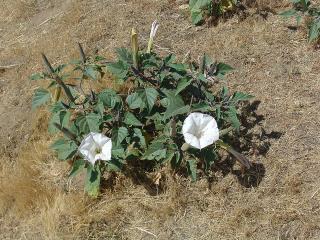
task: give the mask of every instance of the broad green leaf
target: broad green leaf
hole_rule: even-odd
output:
[[[100,73],[95,65],[89,65],[85,67],[84,70],[85,75],[90,78],[94,80],[96,80],[100,78]]]
[[[223,63],[219,63],[218,62],[217,67],[216,73],[217,77],[223,78],[225,75],[226,74],[231,71],[234,70],[230,65]]]
[[[126,100],[126,101],[128,104],[130,109],[134,110],[135,109],[141,108],[144,104],[142,101],[142,100],[138,93],[133,93],[129,95],[128,96]]]
[[[142,102],[147,104],[147,109],[148,109],[150,113],[152,109],[159,94],[157,90],[153,88],[145,88],[145,89],[137,91],[142,101]]]
[[[50,107],[50,111],[51,113],[55,113],[59,112],[63,110],[67,110],[67,105],[64,104],[60,101],[57,102],[51,105],[53,106]]]
[[[196,8],[200,9],[209,8],[210,5],[212,0],[190,0],[189,2],[189,6],[192,10],[192,8]]]
[[[197,103],[192,105],[191,108],[191,112],[206,112],[210,110],[211,110],[211,108],[207,103],[203,102],[201,103]]]
[[[32,100],[32,109],[36,109],[35,108],[47,103],[50,99],[51,95],[50,92],[45,89],[41,88],[37,88],[39,89],[36,89]]]
[[[121,127],[117,129],[116,128],[112,129],[112,141],[115,146],[117,146],[121,145],[122,141],[128,136],[128,129],[124,127]]]
[[[175,94],[176,96],[187,87],[191,84],[192,80],[193,79],[182,78],[184,79],[182,79],[178,82],[177,89]]]
[[[48,129],[49,133],[52,134],[56,133],[59,131],[55,126],[54,124],[56,123],[63,127],[67,128],[69,125],[71,114],[71,112],[70,111],[66,111],[62,110],[62,111],[54,113],[51,118],[49,122]]]
[[[205,171],[207,172],[209,171],[211,167],[218,158],[217,154],[213,148],[211,147],[207,148],[206,148],[202,150],[203,152],[202,154],[205,165]]]
[[[62,160],[66,160],[73,157],[77,151],[78,147],[73,141],[63,140],[65,139],[59,139],[51,145],[51,148],[55,150],[56,151],[58,155],[58,159]]]
[[[98,103],[96,105],[95,110],[99,113],[102,118],[104,115],[105,108],[103,102],[100,100],[98,100]]]
[[[238,132],[240,128],[240,124],[241,125],[239,120],[237,116],[237,111],[235,107],[231,106],[226,113],[227,113],[228,120],[234,128],[234,130],[235,128]]]
[[[146,141],[144,136],[141,130],[137,128],[134,128],[134,134],[133,136],[138,138],[139,140],[139,142],[142,148],[145,148],[146,146]]]
[[[179,167],[180,167],[182,160],[181,156],[180,151],[176,151],[174,156],[171,160],[170,162],[172,167],[172,168],[177,169]]]
[[[320,19],[315,19],[317,20],[314,20],[311,24],[309,28],[309,42],[312,42],[318,39],[319,38],[320,30]]]
[[[142,124],[135,116],[135,115],[130,112],[126,112],[124,118],[124,123],[128,125],[135,126],[142,126]]]
[[[118,58],[122,61],[128,63],[132,63],[132,54],[125,48],[117,48],[116,50]]]
[[[85,165],[85,161],[82,159],[78,159],[74,161],[72,167],[71,171],[69,175],[69,177],[74,177],[83,170]]]
[[[188,173],[191,177],[193,183],[194,182],[197,180],[197,161],[194,159],[189,159],[191,160],[187,160],[187,167]]]
[[[125,157],[125,152],[124,148],[120,145],[117,145],[113,144],[112,149],[112,157],[116,159],[124,159]]]
[[[107,66],[107,70],[117,77],[119,79],[123,79],[127,76],[128,72],[128,65],[123,62],[124,61],[119,60],[118,62],[112,63],[108,63]]]
[[[172,72],[172,70],[174,70],[178,72],[186,72],[187,68],[187,65],[186,64],[176,63],[172,63],[167,65],[169,66],[167,67],[170,67]],[[179,76],[178,78],[180,78]]]
[[[163,119],[167,119],[174,116],[181,114],[184,114],[190,111],[190,107],[189,105],[185,105],[183,100],[181,96],[174,93],[177,91],[173,90],[163,89],[164,94],[165,92],[166,98],[166,108],[167,108],[164,114]]]
[[[89,114],[78,117],[76,121],[79,128],[82,133],[86,134],[90,132],[99,132],[100,126],[102,122],[101,116],[99,114],[93,113],[89,113]]]
[[[249,100],[255,96],[252,96],[252,95],[240,92],[236,92],[236,94],[235,92],[231,99],[232,101],[232,102],[236,103],[240,101],[244,101]]]
[[[164,64],[167,65],[168,65],[174,62],[176,58],[173,54],[170,54],[164,58]]]
[[[203,21],[203,14],[201,9],[199,9],[195,8],[191,10],[191,18],[192,22],[194,25],[198,25],[202,23]]]
[[[163,143],[159,142],[153,142],[148,148],[147,150],[142,157],[142,160],[156,160],[158,161],[162,159],[166,158],[166,154],[167,150],[164,145]]]
[[[121,104],[121,99],[114,90],[110,89],[107,89],[98,94],[98,98],[104,105],[105,106],[109,108],[114,108],[119,104]]]
[[[118,172],[122,170],[123,166],[123,162],[119,159],[112,159],[112,160],[105,162],[107,163],[107,167],[108,171]]]
[[[93,164],[89,164],[87,168],[87,173],[85,183],[85,190],[88,194],[88,195],[92,197],[96,197],[98,196],[100,192],[100,188],[101,174],[99,167],[97,165],[93,166],[91,165]]]

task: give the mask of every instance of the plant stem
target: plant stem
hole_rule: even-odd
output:
[[[57,123],[54,123],[54,126],[67,136],[68,138],[74,141],[79,145],[80,145],[80,143],[77,139],[77,136],[71,132],[71,131],[66,128],[63,127]]]
[[[45,54],[41,53],[43,60],[48,70],[53,76],[54,79],[59,86],[62,87],[66,95],[71,102],[74,102],[75,100],[70,91],[70,90],[57,74],[55,73],[53,68],[49,61],[48,60]]]

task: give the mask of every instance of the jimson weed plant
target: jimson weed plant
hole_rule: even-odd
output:
[[[221,149],[227,151],[237,159],[243,167],[250,168],[251,164],[244,156],[233,149],[228,143],[230,136],[239,132],[241,124],[238,118],[239,102],[248,100],[253,96],[240,92],[230,93],[226,86],[219,90],[217,82],[233,69],[227,64],[214,62],[207,54],[203,55],[199,63],[188,60],[181,62],[172,54],[163,57],[152,51],[153,40],[159,25],[155,21],[152,25],[148,47],[146,51],[140,50],[136,30],[132,29],[131,40],[131,49],[121,48],[117,49],[117,59],[113,63],[100,56],[89,57],[85,55],[83,48],[79,45],[81,59],[68,64],[53,67],[44,54],[43,59],[48,71],[37,73],[31,76],[31,80],[49,80],[48,88],[39,88],[35,91],[32,103],[33,108],[46,104],[51,114],[51,118],[49,122],[49,132],[54,133],[61,132],[60,138],[53,143],[51,147],[56,151],[58,159],[71,163],[70,178],[82,171],[86,171],[85,191],[92,196],[98,196],[102,175],[107,171],[122,171],[133,162],[141,162],[141,167],[146,163],[155,170],[165,166],[170,166],[175,170],[185,168],[194,182],[197,178],[198,171],[209,172],[212,166],[219,158]],[[128,86],[126,92],[110,88],[95,92],[91,86],[106,73],[111,74],[117,79],[118,84]]]
[[[222,16],[226,13],[234,10],[236,7],[239,1],[237,0],[190,0],[189,3],[189,7],[191,14],[192,23],[195,25],[199,25],[203,23],[208,17],[213,16],[217,18],[218,17]]]
[[[320,8],[313,6],[310,0],[290,0],[293,4],[293,9],[288,10],[279,14],[283,16],[284,17],[295,17],[298,25],[300,24],[303,18],[304,18],[307,26],[309,30],[308,33],[308,41],[310,42],[314,42],[318,40],[319,40],[320,32]]]

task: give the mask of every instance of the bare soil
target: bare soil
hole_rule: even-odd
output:
[[[247,18],[241,21],[235,16],[214,26],[195,27],[191,25],[188,12],[181,6],[186,1],[142,0],[0,0],[1,9],[0,26],[0,239],[320,239],[320,104],[320,63],[319,52],[307,43],[305,27],[301,27],[295,31],[288,28],[295,21],[285,21],[274,13],[279,12],[289,6],[287,1],[260,1],[253,3]],[[87,53],[97,52],[109,58],[114,57],[114,47],[130,46],[129,34],[132,27],[139,28],[140,42],[145,45],[153,19],[158,19],[161,25],[156,40],[156,50],[163,54],[171,52],[182,58],[190,49],[192,57],[196,59],[205,52],[215,59],[232,65],[236,70],[228,76],[226,83],[231,89],[245,91],[256,96],[251,108],[252,113],[248,147],[241,150],[254,162],[255,167],[244,175],[240,174],[239,167],[231,158],[217,164],[211,181],[204,178],[194,184],[182,176],[173,176],[163,173],[163,189],[155,189],[150,182],[150,177],[137,172],[128,177],[121,174],[107,176],[102,196],[96,200],[88,199],[82,191],[81,177],[72,181],[68,179],[68,164],[58,161],[48,147],[54,138],[47,133],[47,114],[44,109],[34,112],[30,109],[32,92],[38,86],[27,79],[31,74],[43,69],[40,53],[45,52],[53,64],[59,64],[78,57],[76,42],[82,42]],[[106,85],[110,84],[109,79],[104,79]],[[240,149],[244,146],[234,146]]]

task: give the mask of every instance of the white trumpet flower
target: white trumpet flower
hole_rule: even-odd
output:
[[[159,25],[159,23],[155,20],[152,24],[150,34],[148,45],[147,53],[150,53],[152,48],[154,38],[158,29]]]
[[[182,129],[182,132],[184,136],[185,142],[191,146],[198,149],[202,149],[210,145],[219,140],[219,131],[216,120],[211,116],[206,114],[194,112],[189,115],[184,121]]]
[[[85,160],[89,161],[93,166],[97,160],[102,160],[106,161],[111,160],[111,157],[112,143],[111,139],[100,133],[91,132],[83,139],[78,149],[80,153],[84,156]]]

